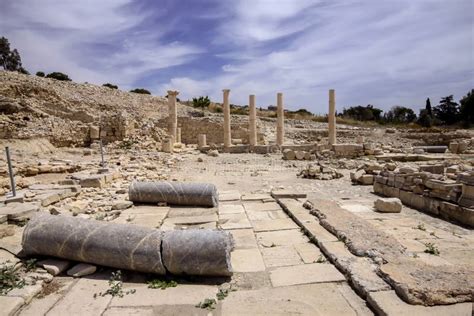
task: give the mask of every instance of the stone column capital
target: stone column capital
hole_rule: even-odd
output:
[[[226,94],[230,93],[230,89],[223,89],[223,91],[222,89],[223,93],[228,93]]]
[[[179,93],[179,91],[173,90],[168,90],[167,92],[168,96],[177,96]]]

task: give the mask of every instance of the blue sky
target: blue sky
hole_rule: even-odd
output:
[[[146,88],[158,95],[165,95],[167,89],[179,89],[181,100],[207,94],[215,101],[222,101],[222,89],[231,88],[230,103],[248,104],[248,94],[256,94],[257,106],[265,106],[276,103],[276,92],[284,92],[284,104],[291,109],[306,108],[316,113],[327,113],[328,89],[336,88],[336,102],[339,110],[347,106],[373,104],[386,110],[396,104],[420,109],[428,96],[436,105],[440,97],[451,94],[458,100],[474,87],[474,0],[214,0],[0,0],[0,35],[6,36],[14,47],[19,50],[25,67],[33,73],[39,70],[47,72],[60,71],[67,73],[74,81],[101,84],[110,81],[125,90],[138,87]]]

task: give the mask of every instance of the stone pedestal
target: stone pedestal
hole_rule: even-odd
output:
[[[100,128],[97,126],[90,126],[90,136],[91,140],[95,140],[100,138]]]
[[[206,135],[207,134],[199,134],[198,137],[198,148],[206,147],[207,146]]]
[[[256,115],[255,95],[250,95],[249,98],[249,144],[254,147],[257,143],[257,136]]]
[[[224,147],[227,148],[231,146],[231,129],[230,114],[230,110],[229,97],[230,89],[224,89],[223,92],[223,104],[224,124]]]
[[[170,138],[172,139],[172,143],[176,142],[177,136],[177,113],[176,98],[179,93],[178,91],[169,90],[168,92],[167,90],[168,95],[168,99],[169,117],[168,115],[169,123],[168,121],[169,126],[169,130],[168,130]]]
[[[284,141],[284,117],[283,98],[283,94],[281,93],[277,93],[277,133],[276,142],[279,146],[283,145]]]
[[[171,153],[173,150],[174,140],[171,138],[167,138],[169,139],[164,140],[162,144],[162,151],[164,152]]]
[[[328,141],[329,145],[334,145],[336,142],[336,127],[335,106],[335,91],[336,90],[333,89],[329,90],[329,107],[328,118],[329,134]]]

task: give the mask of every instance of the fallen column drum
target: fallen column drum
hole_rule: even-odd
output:
[[[127,224],[117,224],[60,215],[38,214],[30,220],[24,230],[22,242],[24,254],[28,256],[37,255],[44,255],[116,268],[163,275],[168,271],[175,274],[218,276],[232,276],[232,268],[230,262],[230,253],[233,247],[233,240],[231,234],[225,231],[213,230],[180,230],[165,232],[159,230]]]
[[[130,184],[129,191],[129,200],[134,202],[143,203],[154,203],[165,202],[171,205],[178,205],[199,206],[214,207],[218,205],[218,193],[215,185],[206,183],[197,183],[161,182],[139,182],[135,181]]]

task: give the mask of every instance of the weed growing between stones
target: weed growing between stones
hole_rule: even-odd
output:
[[[211,298],[207,298],[202,301],[203,302],[198,303],[195,307],[211,310],[215,309],[215,307],[216,303],[217,303],[215,299]]]
[[[177,282],[173,280],[168,281],[166,280],[154,279],[152,280],[147,282],[148,286],[148,288],[157,289],[161,289],[163,290],[170,287],[175,287],[179,284]]]
[[[137,291],[134,289],[129,290],[124,292],[123,289],[122,275],[120,270],[115,271],[117,272],[112,272],[112,275],[109,281],[108,280],[109,288],[106,292],[102,293],[102,292],[93,294],[96,299],[98,295],[103,297],[107,295],[111,295],[113,297],[123,297],[124,295],[133,294]]]
[[[0,266],[0,295],[5,295],[12,290],[16,288],[22,288],[25,284],[24,279],[20,277],[19,271],[16,268],[15,264],[11,264],[10,265],[8,261]]]
[[[413,229],[417,229],[422,231],[426,231],[426,229],[423,223],[419,223],[416,227],[413,227]]]
[[[327,261],[327,259],[321,254],[315,262],[318,263],[326,263]]]
[[[216,296],[218,300],[222,300],[228,296],[230,289],[219,289],[219,291],[216,295]]]
[[[426,253],[428,253],[434,255],[439,256],[440,252],[436,245],[433,243],[427,243],[425,244],[426,248],[424,251]]]
[[[37,259],[32,258],[27,260],[24,263],[25,268],[26,272],[28,272],[36,269],[36,267]]]

